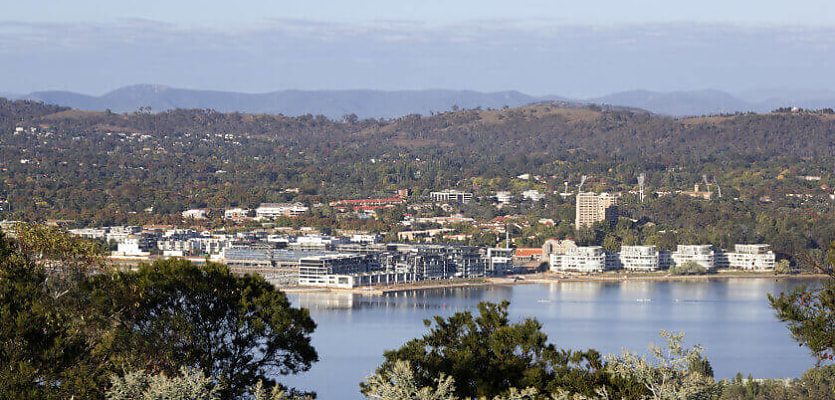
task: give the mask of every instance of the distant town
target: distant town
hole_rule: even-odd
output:
[[[303,203],[264,203],[253,210],[234,208],[222,210],[223,219],[230,222],[230,226],[245,222],[258,222],[262,228],[236,230],[224,228],[211,230],[168,226],[119,226],[73,229],[68,231],[74,235],[107,243],[112,250],[108,258],[116,263],[129,264],[169,257],[185,258],[197,263],[210,262],[224,263],[237,273],[258,273],[279,287],[352,288],[404,284],[428,281],[481,278],[540,272],[593,274],[619,270],[638,272],[652,272],[690,265],[708,272],[723,269],[770,271],[775,269],[776,256],[768,244],[736,244],[733,249],[721,249],[705,244],[687,245],[679,244],[674,251],[660,249],[654,245],[622,245],[618,251],[607,251],[601,246],[580,246],[572,239],[549,239],[540,247],[514,247],[505,222],[500,219],[483,224],[457,214],[437,217],[417,218],[406,215],[401,223],[407,227],[428,221],[442,226],[454,223],[475,225],[506,237],[495,246],[477,246],[438,242],[459,235],[449,228],[397,231],[397,241],[384,241],[383,235],[364,232],[341,232],[337,234],[325,234],[311,227],[275,227],[277,218],[297,218],[310,211]],[[599,223],[614,224],[618,221],[618,194],[577,192],[575,228],[584,229]],[[327,205],[341,212],[375,216],[377,211],[406,203],[408,191],[399,191],[393,198],[336,200]],[[454,190],[430,192],[432,202],[443,209],[451,208],[450,203],[465,204],[473,200],[473,193]],[[189,209],[182,212],[184,226],[206,219],[219,210]],[[527,190],[520,195],[526,201],[540,202],[546,196],[536,190]],[[494,197],[498,207],[511,201],[511,191],[497,191]],[[709,198],[710,194],[696,187],[691,196]],[[575,194],[561,193],[564,197]]]

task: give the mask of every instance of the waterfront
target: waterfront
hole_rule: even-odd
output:
[[[814,364],[806,349],[797,346],[782,323],[776,320],[766,298],[766,293],[778,293],[809,280],[762,278],[736,279],[710,280],[597,282],[559,282],[544,284],[504,285],[401,292],[378,296],[333,292],[289,293],[294,305],[309,308],[318,326],[312,339],[321,359],[311,370],[299,376],[280,379],[288,385],[316,391],[321,399],[359,399],[358,383],[382,362],[382,353],[426,332],[422,319],[437,315],[448,316],[457,311],[474,310],[479,301],[511,300],[510,312],[512,321],[535,316],[541,323],[551,342],[560,347],[576,349],[593,348],[605,353],[617,353],[624,347],[643,354],[650,342],[659,343],[658,330],[685,331],[687,345],[703,344],[718,378],[728,378],[739,372],[759,378],[797,377]]]

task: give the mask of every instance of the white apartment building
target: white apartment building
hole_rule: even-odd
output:
[[[511,271],[513,266],[513,256],[516,249],[510,248],[487,248],[487,272],[489,275],[502,276]]]
[[[204,209],[190,209],[182,212],[182,217],[185,219],[206,219],[208,216],[208,210]]]
[[[150,238],[139,235],[133,235],[133,236],[126,238],[117,245],[117,249],[113,254],[117,256],[146,256],[150,255],[151,242]]]
[[[273,219],[277,217],[284,216],[291,217],[300,216],[307,212],[309,208],[300,203],[262,203],[256,210],[256,217],[260,219]]]
[[[711,245],[678,245],[676,251],[671,253],[670,258],[671,262],[671,266],[680,266],[688,262],[692,261],[707,269],[713,269],[715,266],[715,254]]]
[[[512,196],[511,192],[507,191],[497,191],[495,197],[497,201],[498,202],[504,204],[508,204],[512,201]]]
[[[469,203],[473,198],[473,194],[471,193],[454,190],[446,190],[438,192],[431,192],[430,196],[433,202],[457,202],[465,204]]]
[[[240,221],[247,218],[248,210],[240,208],[231,208],[233,209],[228,209],[224,211],[224,219],[236,221]]]
[[[659,252],[656,246],[646,245],[641,246],[622,246],[621,250],[618,254],[619,265],[623,268],[628,270],[647,271],[654,271],[660,269],[660,263]]]
[[[522,192],[522,197],[527,200],[530,200],[536,202],[543,200],[546,196],[542,193],[537,190],[529,190]]]
[[[766,244],[737,244],[735,247],[735,252],[726,253],[729,268],[749,270],[773,270],[776,258],[774,253],[770,250],[770,246]]]
[[[581,247],[567,248],[563,254],[553,253],[550,256],[550,270],[556,272],[576,271],[577,272],[603,272],[606,268],[606,253],[601,246],[589,246]]]

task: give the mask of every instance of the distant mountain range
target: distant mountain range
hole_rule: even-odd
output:
[[[64,91],[43,91],[22,95],[0,92],[0,97],[28,99],[85,110],[132,112],[142,107],[151,107],[152,112],[178,108],[214,109],[221,112],[278,113],[290,116],[309,114],[320,114],[333,118],[340,118],[345,115],[355,114],[360,118],[393,118],[413,113],[426,114],[451,110],[455,106],[462,108],[489,108],[516,107],[543,101],[558,101],[601,104],[643,109],[654,113],[675,116],[706,115],[737,112],[767,112],[779,107],[794,106],[813,109],[835,107],[835,91],[820,90],[812,91],[763,90],[746,92],[736,96],[725,92],[714,90],[670,92],[628,91],[590,99],[572,99],[559,96],[531,96],[515,91],[494,92],[490,93],[460,90],[381,91],[373,90],[310,91],[288,90],[257,94],[215,91],[180,89],[157,85],[134,85],[121,88],[100,96],[94,96]]]

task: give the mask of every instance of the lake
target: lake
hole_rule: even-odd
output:
[[[422,321],[435,315],[448,316],[455,312],[469,310],[477,314],[477,302],[509,300],[511,322],[532,316],[539,320],[551,343],[563,348],[578,349],[592,348],[604,353],[620,353],[623,348],[644,354],[649,343],[663,343],[658,330],[684,331],[686,345],[702,344],[718,378],[730,378],[738,372],[760,378],[797,377],[815,364],[807,350],[792,340],[786,327],[776,319],[765,294],[787,291],[796,285],[814,282],[809,280],[764,278],[673,281],[563,282],[431,290],[389,294],[384,296],[367,296],[345,293],[294,293],[288,295],[294,305],[307,308],[318,325],[312,339],[321,359],[309,371],[297,376],[279,378],[282,382],[297,388],[316,391],[321,399],[362,399],[358,384],[383,362],[382,351],[400,347],[403,343],[428,332]]]

